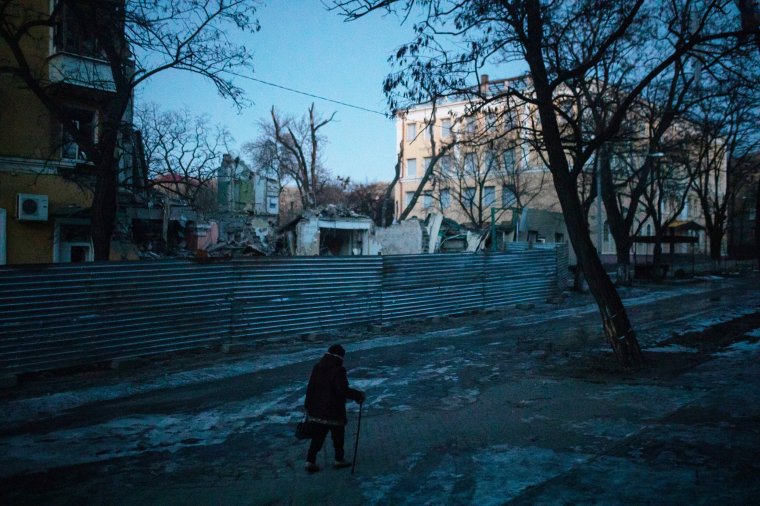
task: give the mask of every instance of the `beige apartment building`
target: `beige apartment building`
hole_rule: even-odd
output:
[[[433,162],[434,169],[408,216],[423,219],[430,213],[438,213],[472,229],[488,230],[494,220],[498,243],[516,241],[560,243],[568,240],[561,209],[549,170],[528,137],[537,130],[535,115],[530,105],[493,103],[472,115],[469,102],[462,100],[439,103],[434,109],[430,104],[421,104],[396,115],[397,146],[403,148],[400,180],[395,189],[395,215],[397,220],[408,205],[419,187],[427,167]],[[694,195],[689,195],[671,227],[673,233],[696,236],[696,244],[674,244],[673,253],[705,253],[706,243],[703,230],[704,218]],[[588,213],[592,240],[606,263],[615,263],[615,244],[609,230],[604,209],[598,198]],[[481,82],[481,92],[502,90],[517,80],[511,79],[491,81],[484,75]],[[638,236],[653,236],[653,226],[642,211]],[[643,241],[635,247],[635,255],[651,255],[652,245]],[[679,206],[680,202],[664,199],[661,208],[664,216]]]

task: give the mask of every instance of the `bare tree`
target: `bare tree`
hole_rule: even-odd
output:
[[[651,221],[654,229],[653,263],[653,276],[658,279],[663,275],[660,268],[662,261],[662,243],[667,234],[668,227],[679,218],[686,205],[691,187],[692,179],[685,167],[684,160],[688,159],[688,154],[683,152],[683,143],[676,147],[666,147],[662,158],[657,159],[654,163],[654,170],[650,171],[650,176],[642,197],[647,218]],[[670,246],[672,252],[675,245],[671,241]],[[680,153],[675,151],[680,148]]]
[[[643,361],[637,339],[619,295],[604,269],[591,241],[578,190],[580,177],[592,156],[617,133],[628,112],[651,82],[684,54],[698,49],[706,51],[721,41],[737,45],[748,32],[740,26],[726,28],[726,12],[736,8],[729,0],[702,5],[695,22],[683,22],[690,19],[691,2],[654,3],[619,1],[558,1],[545,3],[537,0],[486,2],[412,1],[379,0],[375,1],[334,1],[335,7],[351,20],[378,10],[401,10],[410,15],[417,14],[416,7],[421,6],[422,19],[416,26],[417,37],[395,54],[398,70],[385,79],[392,109],[402,108],[400,101],[420,102],[432,82],[446,95],[471,96],[476,107],[484,107],[511,95],[532,106],[540,126],[540,150],[550,170],[574,250],[599,308],[607,340],[619,362],[626,367]],[[604,129],[587,138],[580,132],[573,133],[567,118],[579,112],[557,98],[568,89],[574,89],[577,81],[584,79],[612,49],[639,33],[661,41],[661,51],[647,55],[630,77]],[[529,68],[525,87],[512,86],[498,92],[482,93],[471,80],[488,63],[496,63],[524,60]]]
[[[690,116],[690,128],[686,138],[691,156],[687,158],[687,168],[692,178],[692,189],[697,196],[705,222],[706,232],[709,238],[711,260],[717,261],[721,258],[723,242],[727,229],[730,207],[735,197],[750,180],[741,172],[752,165],[744,163],[760,148],[760,136],[757,131],[760,115],[757,109],[757,89],[740,87],[734,82],[727,85],[725,93],[711,96],[700,103]],[[734,174],[729,174],[730,167],[734,169]]]
[[[434,187],[438,192],[430,192],[437,201],[441,201],[441,190],[447,190],[449,196],[463,212],[472,227],[482,228],[491,221],[491,208],[498,208],[500,215],[507,207],[516,210],[524,209],[539,195],[546,179],[546,173],[542,167],[532,167],[526,158],[525,153],[514,140],[501,137],[481,143],[462,143],[440,160],[436,169]]]
[[[298,190],[303,210],[311,208],[322,203],[318,197],[323,188],[332,178],[322,162],[322,148],[327,140],[320,130],[334,119],[335,113],[326,118],[319,116],[313,103],[309,108],[306,116],[296,118],[279,114],[273,106],[270,112],[270,120],[259,122],[260,136],[254,141],[246,144],[244,148],[254,159],[257,165],[264,163],[273,168],[282,183],[294,182]]]
[[[186,199],[195,208],[201,211],[211,211],[208,204],[216,200],[208,198],[213,191],[210,184],[216,176],[216,170],[222,155],[229,152],[229,147],[232,137],[225,127],[218,126],[210,127],[208,115],[195,116],[187,109],[176,111],[160,111],[154,103],[136,110],[136,125],[142,133],[145,155],[148,166],[148,182],[151,187],[159,189],[165,193]]]
[[[95,174],[91,229],[96,260],[107,260],[115,222],[121,151],[119,145],[125,129],[129,129],[129,114],[135,88],[151,77],[171,69],[189,71],[210,80],[222,96],[230,98],[238,105],[242,104],[242,92],[231,80],[227,72],[250,66],[251,58],[245,47],[232,41],[229,35],[241,31],[258,31],[258,24],[254,18],[256,1],[252,0],[129,0],[110,2],[95,0],[61,0],[53,3],[39,2],[41,11],[19,0],[1,0],[0,5],[0,38],[8,49],[8,57],[0,61],[0,73],[10,75],[38,99],[75,143],[87,153],[88,169]],[[34,57],[35,40],[48,30],[55,30],[61,37],[58,41],[65,50],[71,34],[80,42],[76,50],[105,63],[105,71],[89,77],[101,97],[96,134],[73,114],[61,97],[59,83],[48,80],[46,71]]]

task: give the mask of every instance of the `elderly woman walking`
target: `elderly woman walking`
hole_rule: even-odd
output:
[[[365,396],[364,392],[349,387],[346,370],[343,364],[345,349],[340,345],[336,344],[329,347],[327,352],[313,368],[309,381],[304,405],[308,420],[315,423],[314,435],[308,450],[305,469],[309,472],[316,472],[320,470],[316,462],[316,456],[321,449],[328,433],[331,434],[335,454],[334,467],[339,468],[350,467],[351,463],[345,460],[344,449],[345,427],[347,423],[346,404],[348,398],[360,404],[364,402]]]

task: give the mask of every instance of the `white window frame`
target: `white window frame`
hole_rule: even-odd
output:
[[[417,177],[417,175],[416,158],[408,158],[406,161],[406,177],[409,178],[413,178]],[[411,168],[412,170],[409,169]]]
[[[452,123],[451,119],[442,119],[441,126],[441,139],[449,139],[452,135]]]
[[[415,122],[408,122],[406,125],[406,130],[407,142],[409,143],[413,142],[417,135],[417,126]]]

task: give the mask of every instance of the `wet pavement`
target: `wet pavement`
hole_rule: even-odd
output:
[[[621,371],[615,366],[601,336],[597,310],[588,296],[573,295],[560,303],[417,322],[390,328],[350,329],[320,343],[288,338],[264,343],[232,355],[209,351],[152,360],[132,370],[105,370],[36,377],[0,394],[0,504],[353,504],[752,504],[760,493],[760,284],[756,275],[641,286],[621,290],[649,363],[640,371]],[[363,412],[356,471],[331,469],[330,442],[317,461],[327,469],[310,476],[302,468],[307,444],[292,438],[310,369],[330,342],[342,342],[348,350],[346,364],[352,385],[368,392]],[[358,407],[350,403],[346,447],[352,457]]]

